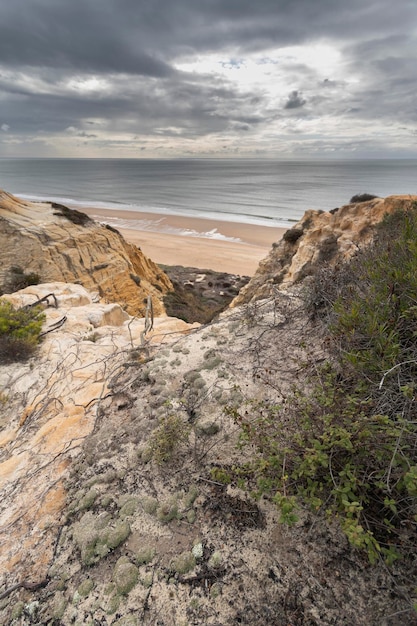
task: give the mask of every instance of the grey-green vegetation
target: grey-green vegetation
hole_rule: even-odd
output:
[[[374,244],[344,266],[321,272],[306,292],[307,307],[311,315],[319,316],[325,321],[330,358],[311,379],[309,390],[295,389],[289,402],[282,406],[255,401],[245,408],[229,407],[228,412],[241,427],[241,445],[252,444],[257,452],[239,473],[245,475],[257,495],[271,494],[280,509],[282,521],[292,524],[297,520],[297,508],[302,503],[308,504],[317,514],[323,512],[331,519],[338,520],[352,545],[366,551],[372,563],[382,555],[389,563],[416,549],[417,495],[416,379],[417,369],[417,206],[412,211],[395,213],[381,222]]]

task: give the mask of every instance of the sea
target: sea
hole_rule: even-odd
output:
[[[299,220],[307,209],[330,210],[348,203],[352,196],[359,193],[368,193],[383,197],[394,194],[417,194],[417,159],[319,160],[227,159],[98,159],[0,158],[0,188],[23,198],[38,201],[53,201],[75,207],[91,207],[132,211],[132,217],[140,219],[140,212],[205,218],[275,227],[289,227]],[[218,236],[214,229],[212,237]]]

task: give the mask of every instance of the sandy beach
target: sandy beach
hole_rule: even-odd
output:
[[[80,209],[98,221],[110,224],[119,230],[128,241],[140,247],[142,251],[156,263],[168,265],[180,265],[208,269],[241,275],[252,276],[255,272],[259,263],[268,253],[273,243],[280,240],[286,229],[239,223],[152,213],[134,213],[130,211],[85,207]]]

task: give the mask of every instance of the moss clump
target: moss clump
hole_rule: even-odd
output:
[[[90,509],[94,503],[98,495],[98,491],[94,489],[90,489],[79,501],[78,503],[78,507],[77,507],[79,511],[86,510]]]
[[[201,366],[201,369],[210,370],[212,370],[219,366],[222,362],[222,359],[218,356],[214,356],[211,358],[207,359],[205,363]]]
[[[170,566],[172,571],[178,574],[183,574],[187,573],[193,569],[196,565],[196,561],[195,557],[192,552],[186,551],[179,555],[171,561]]]
[[[210,588],[210,597],[214,599],[220,596],[221,594],[221,587],[220,583],[214,583]]]
[[[108,529],[104,534],[104,538],[107,544],[110,549],[114,549],[126,540],[129,535],[131,531],[129,523],[125,520],[123,520],[115,523],[114,527]]]
[[[80,521],[75,523],[73,527],[73,538],[81,554],[81,559],[84,565],[89,566],[97,562],[125,541],[131,532],[128,522],[124,520],[120,520],[113,522],[108,516],[104,517],[95,516],[92,512],[88,512],[83,515]]]
[[[57,620],[61,620],[65,612],[68,602],[64,595],[61,591],[57,591],[54,595],[52,607],[52,613],[53,617]]]
[[[146,574],[145,576],[141,577],[140,582],[143,586],[144,587],[148,589],[148,588],[152,586],[153,580],[153,575],[151,574]]]
[[[211,420],[207,420],[201,421],[196,425],[196,434],[202,436],[207,436],[205,437],[213,436],[220,431],[220,425],[215,422]]]
[[[129,498],[123,505],[120,510],[119,513],[120,518],[123,518],[132,516],[137,510],[139,503],[138,499],[136,498]]]
[[[13,620],[18,619],[23,615],[24,607],[24,602],[20,601],[18,601],[13,607],[11,615]]]
[[[196,517],[196,512],[194,509],[190,509],[186,514],[186,518],[188,522],[188,523],[193,524],[195,523]]]
[[[158,500],[152,497],[148,496],[143,496],[140,501],[140,503],[143,509],[146,513],[150,515],[154,515],[158,507]]]
[[[113,501],[113,498],[108,494],[104,494],[101,499],[100,501],[100,505],[104,508],[106,508],[110,506]]]
[[[87,597],[93,589],[95,585],[94,581],[90,578],[88,578],[83,581],[82,581],[77,590],[79,596],[83,597]]]
[[[121,597],[116,591],[108,598],[106,606],[106,613],[109,615],[115,614],[119,607]]]
[[[138,550],[135,554],[137,563],[140,565],[147,564],[151,562],[154,558],[156,553],[155,549],[152,547],[145,547],[143,548]]]
[[[218,551],[215,551],[211,556],[208,562],[209,567],[215,569],[221,567],[223,560],[222,554]]]
[[[187,383],[191,383],[195,380],[202,377],[199,371],[195,370],[190,370],[184,374],[184,379]]]
[[[204,389],[206,387],[206,383],[202,377],[201,376],[199,377],[194,379],[192,383],[192,388],[196,390]]]
[[[184,497],[184,504],[185,508],[187,508],[191,507],[194,503],[199,494],[199,490],[197,486],[195,485],[191,485],[188,492],[187,493]]]
[[[132,563],[131,563],[127,557],[121,557],[116,564],[113,573],[113,580],[116,586],[118,593],[122,595],[127,595],[137,583],[139,578],[139,569]]]
[[[157,510],[156,515],[157,513],[157,518],[160,522],[167,523],[178,517],[178,503],[176,498],[171,498],[160,505]]]
[[[139,622],[137,618],[133,615],[129,615],[121,618],[112,623],[112,626],[139,626]]]

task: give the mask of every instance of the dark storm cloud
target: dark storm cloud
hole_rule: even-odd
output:
[[[0,62],[13,67],[26,66],[55,67],[63,69],[82,70],[96,72],[122,72],[156,76],[167,76],[171,71],[171,67],[158,56],[157,48],[146,49],[141,42],[141,29],[135,31],[134,23],[122,23],[116,3],[96,2],[92,0],[75,0],[71,2],[52,2],[36,0],[16,0],[0,8]]]
[[[225,132],[248,135],[282,116],[308,115],[369,119],[386,119],[398,115],[400,122],[407,123],[416,119],[417,109],[415,99],[417,76],[415,58],[417,10],[414,0],[350,0],[224,0],[17,0],[3,0],[0,6],[0,124],[15,134],[59,133],[73,127],[73,134],[94,140],[84,125],[95,123],[111,132],[196,137]],[[246,54],[257,52],[267,58],[275,49],[290,46],[312,46],[317,43],[336,43],[343,55],[341,70],[360,73],[359,81],[349,83],[340,75],[318,76],[315,67],[293,59],[280,61],[280,68],[289,81],[273,102],[261,86],[238,86],[224,76],[197,67],[186,72],[177,68],[207,53],[221,55],[224,63],[234,68],[238,78]],[[102,81],[97,88],[86,83],[97,79]]]
[[[172,125],[181,126],[185,135],[204,134],[222,131],[228,127],[231,108],[234,121],[255,125],[263,121],[263,117],[254,115],[252,94],[241,93],[229,84],[202,78],[194,81],[184,78],[180,81],[167,79],[161,83],[145,77],[139,81],[127,80],[124,75],[112,79],[106,94],[97,97],[95,93],[88,94],[67,89],[58,85],[53,93],[44,93],[29,85],[25,88],[16,86],[11,79],[0,78],[0,90],[3,102],[3,111],[8,111],[5,119],[17,132],[32,133],[39,131],[58,132],[70,127],[78,128],[80,120],[86,120],[86,125],[93,124],[88,118],[97,118],[104,121],[109,129],[135,133],[149,133],[159,126]],[[263,99],[257,97],[258,106]]]
[[[305,105],[306,101],[298,91],[294,90],[295,91],[292,91],[287,100],[284,107],[286,109],[294,109],[299,108]]]
[[[365,32],[368,39],[386,30],[401,33],[407,23],[407,16],[416,18],[413,3],[406,0],[371,0],[364,4],[362,0],[352,0],[348,3],[335,0],[229,0],[155,0],[151,2],[143,0],[32,0],[16,0],[2,3],[0,10],[0,61],[15,67],[22,65],[84,69],[90,71],[119,71],[164,77],[170,71],[169,66],[173,55],[226,48],[241,50],[266,49],[270,46],[296,44],[319,37],[355,39]]]

